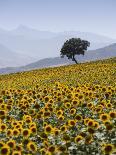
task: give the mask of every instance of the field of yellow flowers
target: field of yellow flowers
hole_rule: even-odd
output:
[[[106,154],[104,155],[116,154],[116,57],[111,59],[87,63],[52,68],[42,69],[6,75],[0,75],[0,155],[99,155]]]

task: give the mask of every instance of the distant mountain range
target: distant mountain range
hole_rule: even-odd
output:
[[[90,50],[98,49],[116,42],[116,40],[100,35],[95,34],[88,32],[71,31],[61,32],[54,33],[54,32],[45,31],[41,31],[21,25],[15,29],[9,31],[7,30],[0,29],[0,44],[7,48],[11,51],[20,55],[24,56],[24,60],[22,61],[22,65],[30,63],[29,61],[26,61],[25,56],[33,58],[31,60],[31,62],[35,62],[33,60],[34,57],[34,60],[38,60],[49,57],[55,57],[59,56],[60,52],[59,52],[64,42],[68,39],[74,37],[79,37],[86,40],[90,41],[91,45],[89,49]],[[17,58],[13,59],[10,61],[7,61],[5,57],[3,57],[1,53],[4,53],[4,49],[0,47],[0,55],[2,58],[3,63],[4,61],[4,66],[9,66],[10,67],[14,66],[16,61],[18,62],[19,61]],[[0,67],[3,66],[0,62]],[[12,52],[12,56],[13,58],[13,54]],[[6,61],[6,65],[5,64]]]
[[[50,67],[65,65],[71,64],[75,63],[73,62],[65,57],[66,58],[55,57],[53,58],[48,58],[37,61],[34,63],[29,64],[25,66],[19,67],[12,67],[4,68],[0,69],[0,73],[4,74],[7,73],[11,73],[25,71],[41,68]],[[114,57],[116,57],[116,43],[115,43],[113,44],[112,44],[103,48],[102,48],[95,50],[90,50],[86,52],[84,56],[80,56],[82,55],[76,57],[79,63],[80,62],[84,62],[103,59]]]
[[[12,51],[6,47],[4,45],[0,44],[0,68],[12,66],[12,67],[15,66],[13,67],[25,65],[34,61],[35,61],[35,59],[31,57],[27,56],[23,54],[15,53],[17,52]]]

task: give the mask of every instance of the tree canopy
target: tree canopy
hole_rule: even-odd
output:
[[[77,61],[75,57],[76,55],[80,55],[80,54],[84,55],[86,50],[88,49],[86,48],[90,46],[90,42],[86,41],[87,40],[82,40],[79,38],[72,38],[68,40],[67,40],[62,47],[60,53],[61,57],[67,56],[69,58],[67,59],[72,59],[73,62],[74,60],[76,64],[77,62]]]

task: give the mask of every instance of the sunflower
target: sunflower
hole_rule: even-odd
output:
[[[93,127],[94,125],[94,120],[90,119],[87,124],[89,128],[90,127]]]
[[[94,130],[92,127],[89,127],[88,130],[89,134],[94,134],[95,131]]]
[[[36,126],[32,126],[30,129],[30,131],[32,134],[36,134],[37,133],[37,129]]]
[[[0,103],[0,109],[6,110],[6,104],[2,103],[1,105]]]
[[[61,115],[57,118],[61,121],[65,120],[64,119],[64,116]]]
[[[78,98],[81,102],[84,98],[84,94],[79,94],[78,97]]]
[[[48,134],[52,132],[52,126],[50,125],[46,125],[44,129],[45,129],[45,133]]]
[[[14,127],[19,124],[18,123],[18,122],[13,120],[11,123],[11,126]]]
[[[71,108],[71,103],[70,102],[66,102],[65,105],[65,106],[67,109]]]
[[[109,115],[105,113],[103,114],[101,114],[100,117],[101,121],[105,122],[106,121],[110,119]]]
[[[33,142],[29,142],[27,145],[27,149],[32,152],[35,153],[37,152],[37,145]]]
[[[53,130],[54,135],[57,136],[59,135],[60,131],[59,129],[55,128]]]
[[[63,132],[67,131],[67,127],[68,126],[64,125],[60,127],[60,130]]]
[[[105,124],[107,130],[110,131],[114,128],[112,127],[114,127],[112,123],[109,123]]]
[[[107,103],[106,106],[106,108],[111,109],[112,108],[112,104],[111,103]]]
[[[66,151],[66,146],[64,145],[62,145],[57,148],[58,152],[62,153]]]
[[[85,144],[90,144],[91,143],[93,139],[92,135],[87,135],[85,138]]]
[[[111,122],[112,121],[108,120],[104,122],[103,122],[105,126],[109,124],[111,124]]]
[[[114,146],[111,144],[105,144],[103,147],[103,153],[107,154],[111,154],[113,151],[114,150]]]
[[[0,103],[1,105],[4,101],[1,97],[0,99]]]
[[[101,113],[103,109],[103,106],[101,105],[95,108],[96,113]]]
[[[82,121],[82,116],[78,114],[78,115],[75,116],[76,121],[80,121],[78,122]]]
[[[98,122],[94,122],[94,129],[98,129],[99,127],[99,123]]]
[[[22,144],[17,144],[15,149],[20,152],[22,152],[23,149]]]
[[[110,111],[109,115],[111,119],[112,119],[116,118],[116,112],[114,111]]]
[[[19,130],[14,128],[12,131],[12,133],[14,137],[18,137],[20,133]]]
[[[23,154],[19,151],[14,150],[12,153],[12,155],[21,155]]]
[[[79,135],[83,137],[83,138],[87,136],[88,135],[84,132],[80,132],[80,134]]]
[[[24,122],[26,122],[28,124],[32,123],[32,119],[30,118],[26,118]]]
[[[55,153],[56,147],[54,145],[50,145],[52,146],[49,146],[48,150],[51,154]]]
[[[30,129],[23,129],[22,131],[22,135],[24,138],[28,138],[30,135],[31,134]]]
[[[76,113],[76,109],[72,108],[71,107],[70,114],[73,115]]]
[[[87,104],[87,106],[90,110],[93,106],[93,102],[92,104],[91,102]]]
[[[75,143],[79,143],[83,138],[81,135],[77,135],[75,138]]]
[[[73,100],[72,101],[72,105],[74,106],[78,106],[79,102],[79,101],[75,99]]]
[[[3,123],[0,125],[0,131],[5,132],[7,129],[7,125]]]
[[[49,102],[50,98],[49,96],[45,96],[44,99],[45,103]]]
[[[68,120],[68,124],[71,128],[72,127],[76,125],[76,121],[74,120]]]
[[[3,116],[7,115],[6,114],[5,110],[0,110],[0,117]]]
[[[104,92],[108,89],[106,87],[102,87],[102,91]]]
[[[40,151],[41,155],[45,155],[46,153],[46,148],[44,148],[40,149]]]
[[[69,135],[65,133],[63,136],[63,140],[67,142],[68,141],[70,141],[70,136]]]
[[[8,141],[7,144],[11,149],[14,149],[16,145],[16,144],[15,140],[12,140],[12,139]]]
[[[29,114],[32,116],[36,115],[35,114],[35,109],[29,109]]]
[[[10,153],[10,147],[9,146],[5,144],[0,150],[0,154],[3,155],[9,155]]]
[[[84,121],[84,123],[86,126],[91,119],[89,118],[85,118]]]
[[[8,111],[11,111],[12,107],[11,105],[7,105],[6,108]]]
[[[0,141],[0,149],[6,144],[2,141]]]
[[[62,110],[60,110],[58,111],[57,112],[58,117],[59,115],[63,115],[63,111]]]

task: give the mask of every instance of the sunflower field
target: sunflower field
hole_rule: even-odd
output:
[[[41,69],[30,71],[10,74],[4,75],[0,75],[0,155],[111,155],[116,155],[116,57],[111,59],[66,66],[50,68]]]

